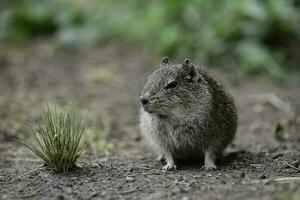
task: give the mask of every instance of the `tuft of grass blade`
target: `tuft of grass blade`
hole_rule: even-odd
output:
[[[83,140],[83,136],[85,132],[85,124],[86,120],[81,116],[77,107],[73,103],[69,108],[57,114],[56,107],[52,111],[49,105],[47,105],[47,110],[43,113],[41,122],[40,122],[36,131],[34,131],[34,143],[25,145],[36,155],[41,158],[44,162],[46,167],[51,170],[55,172],[66,172],[71,170],[75,168],[77,159],[79,158],[83,151],[85,144]]]

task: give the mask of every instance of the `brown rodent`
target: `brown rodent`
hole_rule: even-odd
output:
[[[233,141],[237,127],[237,113],[232,96],[225,90],[223,86],[208,74],[206,70],[195,66],[187,59],[181,64],[171,63],[167,57],[163,57],[160,64],[161,68],[158,69],[147,78],[147,82],[141,92],[140,97],[142,108],[140,112],[140,127],[142,132],[149,140],[161,159],[165,160],[166,164],[162,169],[167,170],[176,169],[175,160],[192,160],[204,159],[204,166],[206,170],[212,170],[217,168],[215,162],[218,157],[221,156],[224,150]]]

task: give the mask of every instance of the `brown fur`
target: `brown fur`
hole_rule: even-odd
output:
[[[202,68],[194,66],[189,60],[185,60],[183,64],[174,64],[169,62],[168,58],[163,58],[161,62],[161,67],[148,77],[147,83],[141,92],[141,99],[146,99],[148,104],[143,104],[140,115],[140,125],[142,133],[148,138],[154,148],[162,158],[166,160],[166,164],[163,169],[169,170],[176,168],[175,161],[178,159],[192,160],[205,158],[205,169],[209,170],[216,169],[215,161],[232,141],[236,132],[237,122],[237,115],[236,110],[232,96],[224,89],[224,87],[213,78]]]

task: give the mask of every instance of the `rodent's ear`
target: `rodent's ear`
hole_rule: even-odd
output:
[[[166,56],[165,56],[161,59],[160,64],[161,68],[162,67],[166,65],[170,64],[169,58]]]
[[[195,66],[191,63],[190,59],[185,59],[183,63],[182,64],[182,71],[185,79],[189,81],[196,82],[198,82],[199,78],[199,74]]]

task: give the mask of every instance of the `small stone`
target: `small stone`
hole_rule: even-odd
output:
[[[95,162],[91,164],[91,167],[96,168],[102,167],[101,166],[101,164],[96,162]]]
[[[126,182],[134,182],[136,180],[134,178],[130,177],[126,177]]]
[[[70,187],[66,187],[65,189],[66,193],[71,194],[72,192],[72,188]]]
[[[73,186],[73,184],[74,183],[68,182],[64,185],[69,186]]]
[[[59,195],[58,197],[57,195],[57,200],[64,200],[65,199],[63,195]]]
[[[275,172],[279,173],[282,172],[282,169],[278,168],[279,169],[275,169]]]
[[[261,179],[266,179],[266,175],[262,174],[258,177]]]
[[[181,191],[181,189],[177,187],[175,188],[171,191],[172,196],[173,195],[177,194],[175,193],[180,193]]]
[[[40,176],[43,178],[47,178],[51,175],[47,172],[43,173],[40,173]]]
[[[130,167],[128,170],[129,172],[133,172],[133,168]]]
[[[143,160],[146,160],[146,157],[143,156],[139,159]]]
[[[99,194],[95,191],[91,193],[89,197],[89,199],[93,197],[95,197]]]
[[[157,171],[157,170],[152,173],[155,175],[159,175],[160,173],[160,171]]]
[[[245,178],[245,173],[243,172],[240,173],[240,178]]]
[[[180,188],[180,192],[183,193],[187,193],[188,191],[188,189],[186,188]]]
[[[118,185],[117,187],[118,189],[122,189],[123,187],[123,185]]]
[[[202,175],[196,175],[194,176],[192,177],[194,178],[202,178]]]
[[[183,195],[182,200],[188,200],[190,199],[186,196],[184,196]]]

